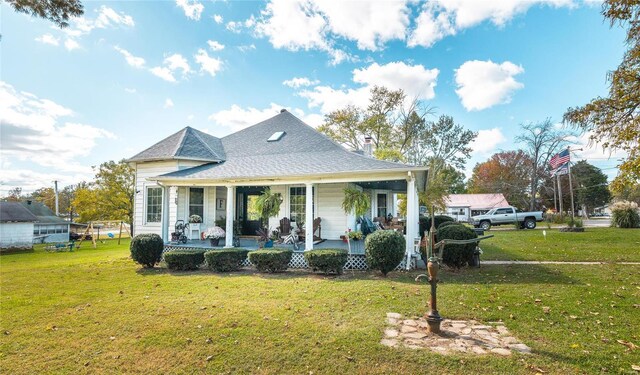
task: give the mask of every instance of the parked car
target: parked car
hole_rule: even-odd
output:
[[[542,211],[532,212],[523,212],[511,206],[495,208],[483,215],[471,216],[471,223],[477,228],[481,228],[488,231],[493,226],[497,226],[507,224],[512,224],[519,222],[522,228],[532,229],[536,228],[537,222],[541,222],[544,219]]]

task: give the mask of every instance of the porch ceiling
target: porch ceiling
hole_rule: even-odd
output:
[[[355,183],[365,189],[390,190],[400,193],[406,193],[407,189],[407,180],[394,180],[390,181],[375,181],[357,182]]]

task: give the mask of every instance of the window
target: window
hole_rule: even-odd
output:
[[[282,137],[285,133],[284,131],[281,131],[273,133],[271,137],[266,141],[270,142],[275,142],[281,139]]]
[[[162,188],[158,187],[148,187],[147,190],[146,215],[146,221],[149,223],[158,223],[161,221],[162,211]]]
[[[294,222],[304,222],[306,213],[306,187],[290,187],[290,220]],[[313,212],[315,212],[315,200],[312,196],[313,204]]]
[[[377,194],[377,217],[386,217],[387,215],[387,194]]]
[[[204,219],[204,188],[189,188],[189,216],[194,215],[198,215]]]

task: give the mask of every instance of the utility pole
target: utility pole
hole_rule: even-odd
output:
[[[55,204],[55,215],[58,216],[59,216],[59,209],[58,186],[58,182],[56,179],[54,182]]]
[[[571,172],[571,168],[570,166],[571,162],[569,159],[568,166],[569,183],[571,202],[571,211],[572,219],[574,216],[574,203],[573,192],[572,183]],[[567,146],[567,150],[571,153],[571,151],[580,151],[584,150],[582,148],[576,149],[571,150],[570,146]]]

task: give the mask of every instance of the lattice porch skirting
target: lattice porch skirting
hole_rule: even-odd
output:
[[[364,254],[349,254],[344,267],[345,270],[368,270],[369,268]],[[304,257],[304,252],[294,252],[291,260],[289,264],[289,268],[294,269],[308,269],[309,267]],[[166,245],[163,252],[176,250],[187,251],[194,251],[193,247],[185,247],[178,245]],[[400,264],[396,268],[396,270],[404,270],[405,268],[406,260],[403,259]],[[252,265],[248,258],[243,261],[242,266],[247,267],[251,267]],[[416,266],[414,257],[411,260],[411,269],[414,269]]]

